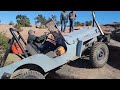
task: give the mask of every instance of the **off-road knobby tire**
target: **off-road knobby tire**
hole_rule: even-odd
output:
[[[16,71],[12,74],[10,79],[45,79],[43,75],[37,71],[33,70],[25,69],[21,69]]]
[[[109,50],[106,44],[102,42],[96,42],[92,47],[90,53],[90,62],[94,68],[100,68],[104,66],[108,60],[109,52]],[[104,55],[102,59],[100,60],[102,61],[98,61],[98,60],[97,56],[98,58],[97,54],[98,56],[97,51],[98,53],[101,49],[104,53]]]

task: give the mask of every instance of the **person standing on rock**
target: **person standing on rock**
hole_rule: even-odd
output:
[[[77,16],[75,11],[71,11],[69,14],[70,27],[70,32],[73,32],[74,30],[74,22]]]
[[[66,11],[62,11],[60,16],[61,26],[61,32],[65,32],[68,21],[68,13]]]

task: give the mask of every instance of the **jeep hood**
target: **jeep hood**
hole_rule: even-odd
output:
[[[82,40],[80,41],[85,41],[91,39],[92,38],[100,35],[100,31],[95,27],[91,28],[85,28],[72,32],[65,36],[64,37],[65,41],[69,44],[72,44],[78,40],[76,39]]]

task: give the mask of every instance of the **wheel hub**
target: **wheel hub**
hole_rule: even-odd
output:
[[[103,49],[99,50],[97,56],[97,60],[100,61],[104,58],[105,55],[103,50],[101,50]]]

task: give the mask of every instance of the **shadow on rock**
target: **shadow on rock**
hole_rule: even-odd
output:
[[[120,42],[120,29],[113,31],[111,35],[111,37],[112,39]]]
[[[92,67],[89,61],[87,60],[89,59],[78,59],[69,63],[68,64],[68,65],[79,68],[86,68],[87,69],[92,68]]]
[[[118,47],[110,46],[109,49],[109,53],[110,51],[109,55],[109,59],[107,63],[107,64],[116,69],[120,70],[120,47]]]

